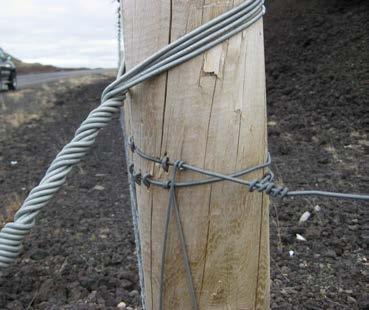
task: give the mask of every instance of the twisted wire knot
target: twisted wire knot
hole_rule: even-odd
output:
[[[264,176],[261,180],[256,179],[256,180],[251,181],[249,185],[249,191],[252,192],[256,190],[259,192],[264,192],[269,195],[273,197],[277,197],[281,198],[285,197],[288,193],[289,189],[287,187],[279,186],[274,183],[274,179],[275,179],[273,172],[269,170]]]
[[[166,154],[161,160],[161,166],[165,172],[168,172],[169,168],[169,158]]]
[[[149,180],[152,176],[150,173],[147,173],[143,175],[141,180],[144,185],[148,188],[149,188],[151,184]]]
[[[180,160],[176,160],[174,164],[174,165],[177,169],[182,171],[186,169],[182,166],[186,163],[184,161]]]
[[[142,176],[142,175],[141,171],[137,172],[137,174],[134,168],[134,164],[132,163],[131,162],[128,169],[135,183],[139,185],[142,183],[148,187],[150,186],[149,178],[152,177],[149,173],[147,173]]]
[[[134,169],[133,172],[131,174],[136,184],[141,185],[142,179],[142,175],[140,171],[136,173]]]
[[[162,186],[164,189],[168,189],[169,190],[171,188],[172,180],[168,180],[164,181]]]

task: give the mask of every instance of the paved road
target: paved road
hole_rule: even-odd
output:
[[[28,74],[22,75],[18,75],[18,88],[22,88],[35,85],[46,83],[59,80],[86,75],[97,74],[103,74],[112,70],[104,69],[94,69],[92,70],[85,70],[67,71],[47,73]]]

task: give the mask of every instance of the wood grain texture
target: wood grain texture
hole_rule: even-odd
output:
[[[197,166],[226,173],[263,162],[267,156],[264,54],[262,20],[250,28],[211,50],[170,71],[131,89],[125,107],[126,132],[133,135],[136,143],[146,152],[162,157],[165,153],[173,160],[180,159]],[[242,186],[224,182],[176,191],[196,292],[201,309],[267,309],[269,305],[269,245],[268,198],[259,193],[250,193]],[[241,1],[211,0],[124,0],[122,4],[124,17],[124,29],[127,67],[130,68],[170,42],[227,10]],[[159,299],[160,261],[163,242],[164,219],[168,201],[168,191],[159,188],[137,187],[137,194],[146,302],[147,309],[158,309]],[[173,216],[171,220],[165,274],[165,309],[192,309],[180,250],[180,245]],[[132,155],[136,168],[151,173],[156,178],[166,179],[169,175],[158,166]],[[202,176],[188,172],[181,172],[177,179],[194,179]],[[251,178],[261,177],[262,172],[256,172]]]

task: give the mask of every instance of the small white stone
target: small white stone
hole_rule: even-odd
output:
[[[289,255],[290,257],[294,256],[294,251],[292,250],[289,251]]]
[[[317,204],[314,208],[315,211],[317,212],[321,211],[321,207],[318,205]]]
[[[301,216],[299,220],[299,223],[301,223],[305,222],[310,218],[311,214],[309,211],[305,211],[307,212],[304,212]]]
[[[127,309],[127,306],[125,302],[121,301],[117,306],[118,309],[122,309],[123,310],[123,309]]]
[[[19,163],[16,161],[12,161],[9,163],[13,166],[17,165]]]
[[[93,188],[96,190],[101,191],[105,189],[106,188],[100,185],[97,185]]]
[[[298,234],[296,234],[296,239],[300,241],[307,241],[302,235]]]

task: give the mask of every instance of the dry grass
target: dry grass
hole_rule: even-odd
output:
[[[39,115],[35,114],[26,113],[22,111],[21,111],[16,112],[16,113],[6,116],[4,121],[6,122],[13,127],[16,128],[24,124],[33,120],[37,120],[39,119]]]
[[[0,228],[4,227],[5,224],[13,220],[15,213],[18,211],[22,204],[23,199],[22,198],[19,194],[15,193],[13,193],[6,199],[5,200],[5,208],[1,210],[0,211]]]

